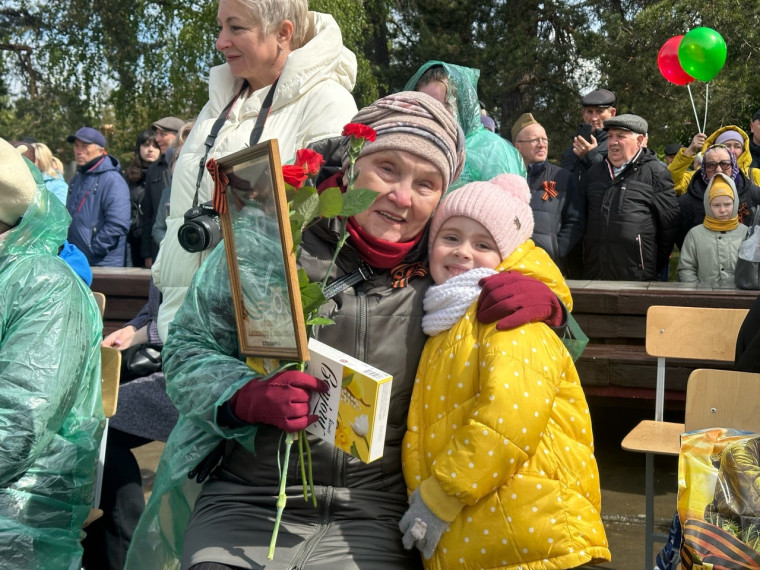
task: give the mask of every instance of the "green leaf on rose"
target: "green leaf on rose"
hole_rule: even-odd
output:
[[[337,187],[332,187],[324,190],[319,196],[319,216],[327,218],[331,218],[339,215],[342,211],[344,200],[341,190]]]
[[[357,188],[345,193],[343,197],[343,207],[339,214],[342,217],[349,217],[355,215],[364,211],[372,205],[379,193],[375,191],[364,188]]]
[[[304,314],[308,314],[312,311],[317,309],[327,301],[323,293],[320,283],[316,282],[311,282],[304,286],[300,287],[300,290]]]
[[[305,324],[309,326],[322,325],[330,325],[334,324],[334,320],[326,317],[315,317],[311,319],[308,319]]]

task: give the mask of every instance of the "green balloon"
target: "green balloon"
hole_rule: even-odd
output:
[[[727,50],[725,41],[717,31],[707,27],[698,27],[685,34],[678,48],[678,59],[684,71],[689,75],[703,82],[708,82],[718,74],[725,64]]]

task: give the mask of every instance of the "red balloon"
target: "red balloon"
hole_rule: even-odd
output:
[[[679,35],[670,38],[663,44],[658,53],[657,61],[659,70],[665,79],[670,82],[677,85],[687,85],[695,79],[687,74],[682,67],[678,57],[678,52],[679,46],[684,36]]]

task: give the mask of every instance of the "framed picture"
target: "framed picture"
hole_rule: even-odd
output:
[[[220,215],[225,246],[240,349],[243,355],[308,361],[307,340],[288,213],[277,142],[271,139],[218,160],[218,172],[215,192],[223,191],[221,198],[226,206]]]

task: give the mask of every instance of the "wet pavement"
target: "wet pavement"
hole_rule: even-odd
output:
[[[602,512],[612,555],[612,561],[594,568],[625,570],[653,569],[654,564],[645,565],[644,554],[644,515],[645,511],[644,488],[644,455],[621,450],[620,443],[623,438],[640,420],[654,418],[654,401],[643,401],[603,398],[596,398],[589,401],[595,437],[596,453],[599,466],[602,489]],[[676,508],[677,476],[677,457],[655,457],[655,513],[656,531],[666,533]],[[147,495],[152,485],[159,456],[164,444],[153,443],[135,450],[141,466]],[[666,420],[683,421],[683,411],[666,409]],[[656,543],[655,552],[662,546]]]

